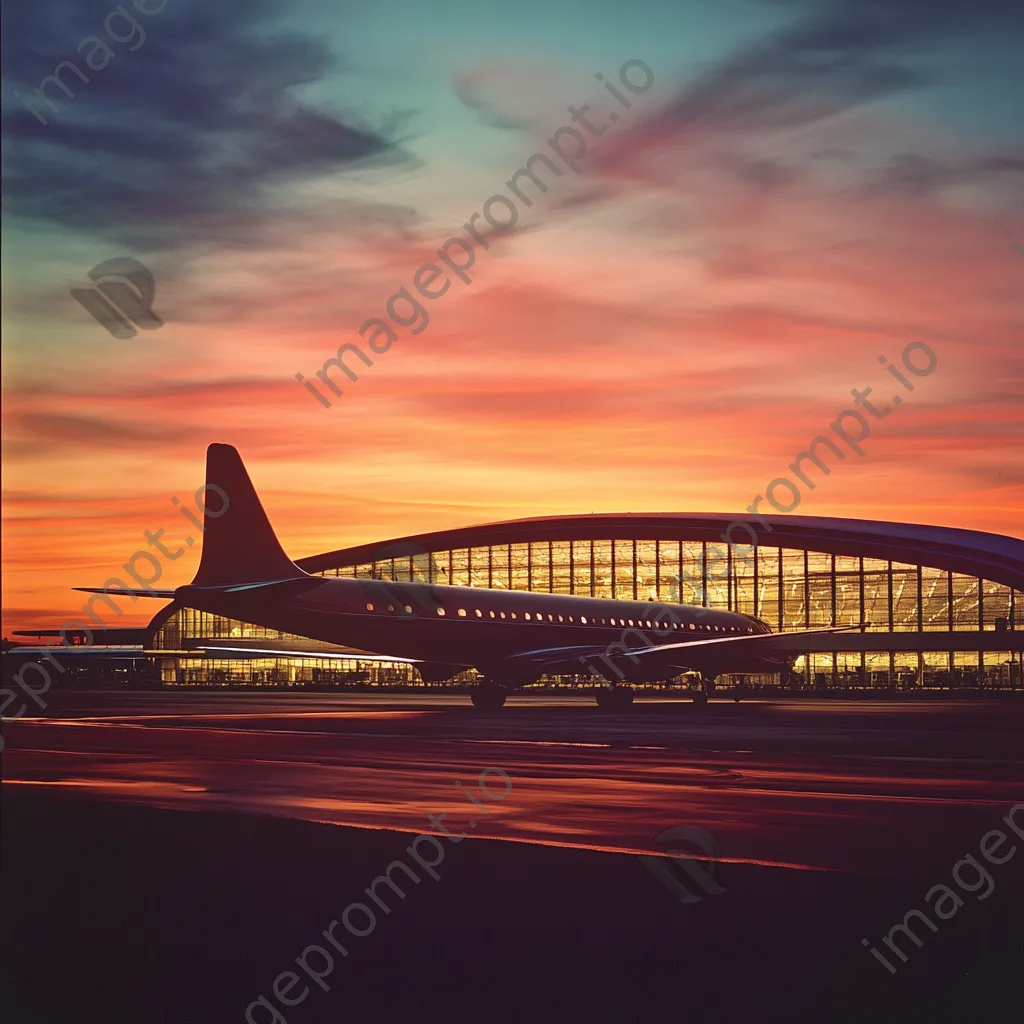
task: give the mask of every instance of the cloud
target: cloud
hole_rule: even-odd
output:
[[[556,97],[564,97],[568,102],[579,89],[578,77],[571,75],[564,66],[554,62],[524,59],[492,58],[484,65],[456,73],[453,86],[456,97],[466,106],[479,112],[481,121],[489,126],[504,129],[535,130],[550,123],[551,115],[562,106]]]
[[[4,52],[7,213],[112,236],[143,250],[206,241],[251,244],[270,215],[281,211],[280,185],[328,173],[409,161],[387,129],[370,127],[350,112],[315,109],[300,98],[299,87],[321,82],[338,69],[324,39],[283,29],[277,21],[288,10],[284,0],[223,0],[210,4],[173,1],[154,16],[136,15],[147,36],[135,52],[103,33],[104,15],[111,10],[108,0],[90,0],[82,6],[45,0],[12,8],[6,15]],[[43,125],[25,106],[40,81],[65,59],[74,59],[90,80],[85,84],[67,70],[61,79],[73,86],[74,99],[67,99],[55,85],[46,92],[59,100],[59,114],[38,103],[50,123]],[[82,39],[98,33],[115,54],[106,65],[92,71],[75,49]]]
[[[678,144],[687,147],[740,138],[745,141],[782,136],[833,119],[868,104],[940,82],[946,66],[930,58],[946,38],[975,35],[993,39],[1024,30],[1024,7],[995,0],[941,0],[935,3],[912,0],[837,0],[798,2],[785,5],[798,13],[790,24],[757,43],[734,50],[687,83],[651,117],[631,131],[616,137],[597,155],[591,169],[622,178],[644,152]],[[928,170],[921,163],[913,170],[920,182]]]

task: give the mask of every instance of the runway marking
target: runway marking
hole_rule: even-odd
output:
[[[299,712],[219,713],[190,714],[186,712],[177,714],[143,715],[93,716],[77,718],[36,717],[30,718],[2,719],[27,724],[76,725],[86,724],[103,725],[155,721],[182,721],[283,718],[315,718],[334,719],[387,717],[396,718],[423,718],[431,715],[430,711],[397,709],[377,711]]]
[[[15,779],[5,779],[3,785],[65,787],[106,790],[124,790],[128,792],[143,790],[168,790],[174,793],[188,792],[207,793],[206,787],[194,786],[158,781],[133,780],[77,779],[43,780]]]
[[[665,850],[645,847],[624,847],[505,836],[466,836],[472,840],[487,842],[505,842],[536,846],[563,848],[615,854],[635,855],[644,853],[659,856],[665,856]],[[749,858],[716,856],[716,862],[759,866],[801,871],[845,874],[852,873],[842,868]],[[351,827],[408,834],[417,834],[411,829],[388,826],[373,826],[318,819],[303,819],[337,827]],[[702,860],[706,858],[673,853],[683,859]],[[419,834],[429,834],[443,837],[444,833],[421,830]]]

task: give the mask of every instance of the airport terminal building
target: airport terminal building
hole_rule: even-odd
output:
[[[781,632],[824,626],[868,624],[853,632],[809,637],[792,676],[758,678],[744,683],[809,691],[894,690],[1024,690],[1024,540],[967,530],[856,520],[766,515],[757,546],[728,548],[721,534],[736,518],[727,514],[664,513],[549,517],[474,526],[331,551],[297,560],[302,569],[312,574],[692,604],[747,613]],[[347,686],[423,685],[411,664],[380,658],[171,604],[156,615],[139,643],[164,686],[221,685],[326,688]],[[566,685],[583,684],[584,678],[559,677],[548,682]]]

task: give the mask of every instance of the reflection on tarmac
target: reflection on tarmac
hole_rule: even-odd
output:
[[[459,821],[457,778],[469,783],[488,765],[509,773],[515,789],[498,817],[478,821],[472,836],[655,854],[654,839],[664,828],[687,823],[713,832],[725,861],[893,875],[915,875],[928,866],[945,867],[967,841],[972,845],[1010,805],[1024,801],[1024,702],[788,700],[713,703],[702,709],[688,702],[641,700],[627,713],[607,714],[578,698],[516,697],[499,713],[478,713],[458,696],[361,695],[137,694],[59,694],[48,718],[5,721],[4,783],[169,808],[270,814],[359,827],[427,831],[426,814],[448,809],[451,831],[468,831],[472,804]]]

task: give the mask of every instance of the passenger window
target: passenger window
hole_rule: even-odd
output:
[[[482,618],[482,611],[479,609],[475,609],[475,613],[478,618]]]
[[[404,609],[407,614],[412,614],[413,612],[413,607],[409,605],[404,605]]]
[[[504,612],[499,612],[501,620],[506,618],[506,613]]]
[[[581,617],[581,623],[583,624],[587,624],[588,622],[587,618],[582,616]]]
[[[460,617],[466,617],[467,613],[465,609],[461,608],[457,610]]]
[[[558,617],[557,615],[558,622],[564,622],[564,620],[563,616],[559,615]]]
[[[528,621],[532,620],[531,619],[531,614],[527,612],[526,614],[525,612],[524,618]]]
[[[554,622],[554,617],[553,615],[549,613],[548,616],[548,621],[550,622]]]
[[[366,610],[371,613],[374,609],[374,607],[372,603],[367,603],[366,606]]]
[[[446,613],[444,608],[438,606],[437,611],[437,615],[443,617]]]
[[[395,609],[393,605],[389,604],[387,607],[388,612],[390,613],[394,613]]]
[[[492,609],[489,613],[489,617],[493,620],[496,616],[495,612]]]
[[[510,615],[511,619],[515,620],[516,618],[517,620],[517,613],[512,612]]]

